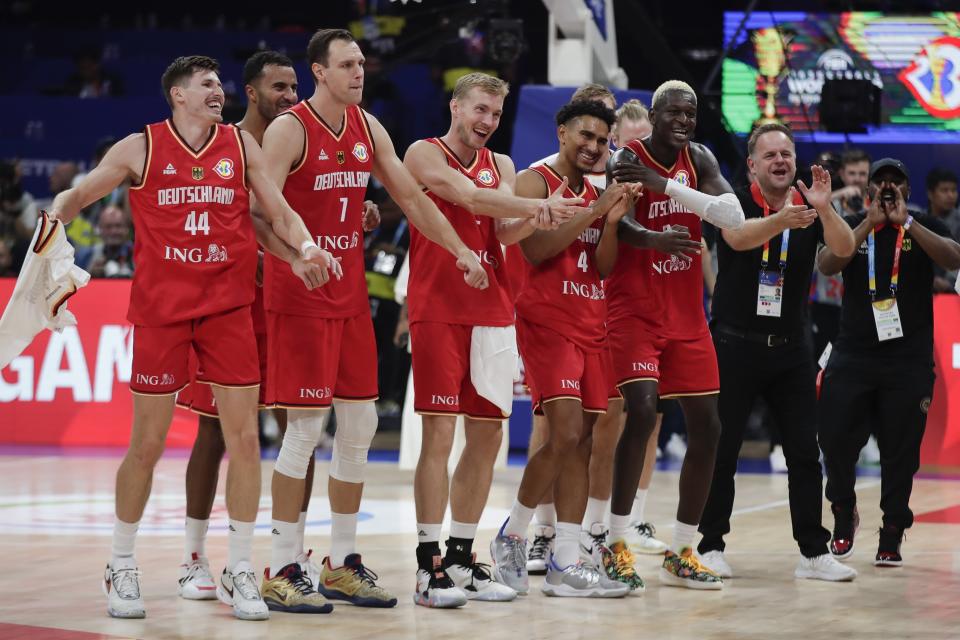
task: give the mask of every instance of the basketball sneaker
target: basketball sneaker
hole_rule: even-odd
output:
[[[529,579],[527,571],[526,540],[515,535],[504,535],[505,520],[497,535],[490,543],[490,549],[493,562],[493,576],[496,581],[506,585],[521,595],[529,593]]]
[[[444,570],[442,557],[438,555],[433,557],[433,566],[431,572],[418,568],[416,590],[413,596],[414,603],[423,606],[433,608],[456,608],[465,605],[467,601],[467,595],[454,584],[447,572]]]
[[[546,572],[546,565],[552,552],[555,538],[555,528],[550,525],[537,525],[534,529],[534,535],[532,543],[529,546],[527,556],[527,571],[529,575],[544,575]]]
[[[228,572],[225,567],[217,587],[217,596],[220,601],[233,607],[235,617],[242,620],[265,620],[269,618],[269,610],[260,593],[255,575],[252,568],[248,562],[240,562],[234,568],[233,572]]]
[[[632,523],[626,538],[627,543],[631,551],[635,554],[643,554],[660,555],[664,553],[669,546],[655,537],[656,531],[654,527],[651,523]]]
[[[608,531],[604,523],[593,523],[590,529],[582,531],[582,539],[579,550],[582,563],[586,566],[597,569],[600,575],[600,585],[603,589],[618,591],[623,583],[630,587],[629,580],[620,580],[617,575],[610,575],[609,567],[616,573],[616,559],[613,552],[606,545]],[[635,557],[629,553],[629,560],[631,567]],[[624,566],[624,573],[622,577],[627,578],[627,570]],[[642,588],[642,579],[639,584]]]
[[[659,574],[661,583],[671,586],[705,590],[718,590],[723,588],[722,578],[712,570],[701,564],[690,547],[684,547],[679,555],[668,549],[665,553],[664,560]]]
[[[547,574],[541,589],[545,595],[555,597],[617,598],[626,596],[630,590],[627,585],[608,580],[603,580],[603,575],[600,570],[581,561],[563,568],[559,567],[551,556],[547,569]]]
[[[352,553],[345,557],[343,566],[333,569],[329,557],[324,558],[321,573],[317,583],[318,591],[331,600],[342,600],[361,607],[391,608],[397,605],[397,598],[376,584],[377,575],[363,565],[360,554]]]
[[[183,598],[193,600],[205,600],[216,599],[216,584],[210,571],[208,562],[205,557],[201,557],[196,553],[192,553],[191,563],[180,565],[180,575],[178,587],[178,595]]]
[[[831,555],[839,560],[845,560],[852,556],[854,549],[854,539],[859,526],[860,519],[856,506],[851,510],[843,509],[831,504],[831,510],[834,516],[834,528],[829,547]]]
[[[469,565],[454,563],[446,566],[446,572],[455,585],[466,595],[467,600],[503,602],[513,600],[518,596],[517,592],[508,586],[494,581],[489,571],[489,565],[476,562],[476,553],[472,552]]]
[[[594,566],[601,566],[595,562],[600,559],[598,554],[594,554],[602,548],[606,548],[607,538],[609,531],[604,523],[600,522],[592,523],[589,529],[582,530],[580,550],[582,559],[587,562],[595,561]]]
[[[904,531],[892,525],[886,525],[879,530],[880,537],[877,554],[875,558],[874,565],[879,567],[902,566],[903,560],[900,551]]]
[[[104,593],[108,599],[108,613],[111,617],[120,618],[144,618],[146,613],[140,589],[139,581],[141,573],[136,567],[114,570],[108,563],[105,570],[102,586]]]
[[[705,553],[699,554],[701,563],[710,569],[715,573],[722,578],[733,578],[732,569],[725,559],[724,552],[719,550],[712,550]]]
[[[603,564],[599,568],[603,570],[610,579],[624,584],[629,587],[631,595],[640,595],[646,590],[643,580],[636,571],[634,554],[630,551],[629,546],[621,539],[612,543],[609,548],[603,548],[606,552],[603,556]]]
[[[300,565],[302,573],[315,584],[319,584],[320,577],[322,572],[321,568],[312,560],[312,548],[305,553],[301,553],[296,556],[295,561]]]
[[[835,582],[845,582],[854,580],[857,576],[856,570],[841,563],[827,553],[812,558],[802,557],[795,571],[795,577],[799,579],[811,579]]]
[[[295,562],[284,566],[273,579],[269,577],[269,568],[265,570],[262,588],[263,598],[267,608],[276,611],[295,613],[314,613],[319,614],[330,613],[334,607],[319,593],[315,589],[311,580],[305,576],[299,564]]]

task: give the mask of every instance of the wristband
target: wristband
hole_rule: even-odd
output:
[[[914,220],[914,219],[912,215],[908,215],[905,221],[901,227],[905,230],[903,231],[908,231]]]
[[[307,249],[314,247],[319,247],[313,239],[308,239],[301,244],[300,249],[300,256],[305,258]]]

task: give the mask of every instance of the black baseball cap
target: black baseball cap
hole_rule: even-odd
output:
[[[909,173],[905,165],[899,160],[888,157],[877,160],[871,164],[869,174],[869,181],[872,182],[876,173],[882,169],[887,167],[891,167],[898,171],[906,180],[909,184]]]

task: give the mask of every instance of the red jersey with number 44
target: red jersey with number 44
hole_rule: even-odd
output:
[[[490,286],[482,290],[471,287],[464,281],[464,273],[456,265],[456,258],[445,249],[430,240],[414,227],[411,227],[410,256],[410,277],[408,289],[408,309],[410,322],[427,321],[476,326],[506,326],[514,324],[514,316],[502,249],[496,235],[494,218],[474,214],[462,207],[447,201],[427,189],[426,193],[448,220],[461,239],[476,255],[487,272]],[[471,179],[478,188],[497,189],[500,183],[500,175],[492,152],[486,148],[478,149],[470,165],[463,165],[450,148],[437,137],[426,140],[441,149],[449,166]]]
[[[239,130],[232,126],[217,124],[211,127],[210,136],[199,150],[192,150],[175,129],[171,120],[145,126],[146,162],[140,184],[131,187],[129,195],[135,232],[134,257],[135,266],[128,317],[134,325],[159,326],[210,315],[253,303],[254,298],[257,246],[250,214],[249,195],[245,177],[245,156]]]
[[[605,218],[599,218],[581,232],[580,236],[558,254],[536,266],[524,261],[526,268],[525,281],[516,301],[517,315],[527,321],[550,328],[566,337],[586,351],[598,351],[603,347],[605,339],[606,301],[595,259],[595,255]],[[548,193],[555,191],[562,182],[562,177],[548,165],[539,165],[531,169],[544,177]],[[580,194],[568,188],[565,197],[583,197],[583,206],[588,206],[599,197],[597,189],[585,178]]]
[[[283,194],[288,203],[301,217],[319,246],[341,260],[343,279],[338,281],[333,277],[322,287],[308,291],[286,262],[268,254],[265,258],[265,303],[268,310],[285,314],[333,318],[347,318],[366,312],[369,308],[364,266],[362,225],[366,190],[374,163],[374,144],[364,112],[357,106],[347,106],[341,123],[327,124],[307,101],[302,101],[279,117],[295,117],[303,127],[305,138],[303,154],[286,179]]]
[[[691,259],[683,259],[649,249],[637,249],[620,242],[618,250],[618,258],[612,273],[606,280],[606,286],[609,324],[613,324],[625,317],[641,318],[659,337],[681,339],[699,336],[708,331],[703,306],[703,279],[700,254]],[[702,236],[700,218],[669,196],[644,189],[636,205],[634,219],[646,228],[661,232],[675,225],[686,226],[692,240],[699,242]],[[665,167],[655,160],[640,140],[633,140],[626,145],[646,165],[662,176],[694,189],[698,183],[696,170],[690,154],[689,145],[684,147],[672,167]]]

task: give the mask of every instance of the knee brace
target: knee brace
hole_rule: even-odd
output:
[[[344,482],[355,483],[362,483],[364,479],[364,469],[366,465],[369,448],[378,426],[378,417],[374,402],[335,402],[334,406],[336,413],[337,423],[329,473],[330,477]]]
[[[329,414],[329,410],[290,410],[288,416],[288,424],[276,462],[275,468],[277,472],[289,477],[297,479],[305,479],[310,459],[321,437]]]

